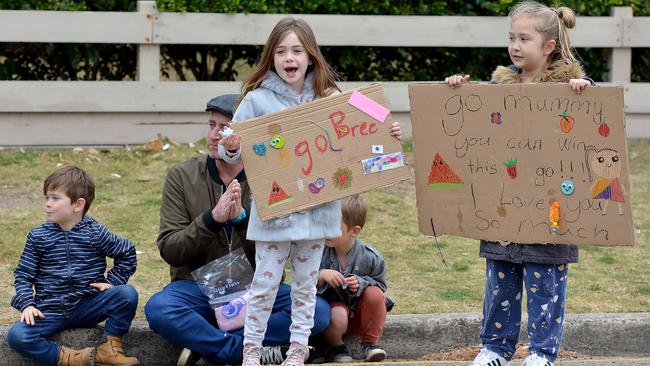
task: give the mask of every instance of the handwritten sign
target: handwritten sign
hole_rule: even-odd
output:
[[[410,174],[404,160],[399,141],[388,133],[393,121],[390,114],[380,114],[384,120],[379,123],[377,111],[388,110],[388,102],[380,84],[372,84],[367,86],[304,104],[300,106],[235,124],[232,128],[242,136],[242,156],[248,181],[258,208],[260,219],[265,220],[310,208],[331,201],[377,188],[389,186],[409,178]],[[372,146],[382,146],[382,155],[378,155]],[[374,106],[370,115],[367,109],[359,106]],[[353,92],[358,94],[349,103]]]
[[[579,96],[564,84],[492,85],[466,85],[454,89],[442,84],[411,84],[409,88],[413,129],[416,188],[420,232],[429,235],[451,234],[486,240],[505,240],[521,243],[564,243],[618,246],[633,245],[635,241],[630,200],[630,190],[622,89],[614,87],[589,87]]]

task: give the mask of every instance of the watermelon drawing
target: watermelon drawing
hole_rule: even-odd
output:
[[[288,195],[279,185],[276,181],[273,181],[272,188],[269,196],[268,203],[268,207],[272,207],[281,204],[289,202],[294,199]]]
[[[464,183],[463,181],[442,158],[439,153],[436,153],[430,169],[430,173],[428,177],[427,186],[432,188],[449,187],[463,187]]]

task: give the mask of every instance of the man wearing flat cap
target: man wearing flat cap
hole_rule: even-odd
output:
[[[177,365],[228,364],[241,364],[243,349],[243,329],[225,333],[217,327],[215,315],[206,297],[192,278],[191,272],[204,265],[229,253],[229,241],[233,250],[242,247],[254,269],[254,243],[245,239],[251,198],[251,194],[241,162],[236,164],[226,163],[239,160],[238,151],[230,151],[229,146],[238,146],[237,135],[226,137],[238,95],[228,94],[213,98],[208,102],[206,112],[210,112],[208,138],[209,153],[175,165],[169,171],[164,185],[160,213],[160,226],[157,244],[162,258],[170,265],[171,283],[150,298],[145,307],[145,314],[151,328],[177,347],[183,348]],[[283,284],[279,289],[269,322],[262,354],[262,363],[282,363],[288,346],[291,306],[290,287]],[[317,304],[312,334],[318,334],[325,330],[329,324],[330,311],[326,302],[322,301]]]

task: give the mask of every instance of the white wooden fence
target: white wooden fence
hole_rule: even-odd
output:
[[[0,11],[0,42],[69,43],[129,43],[138,45],[137,81],[0,81],[0,146],[101,145],[142,143],[160,133],[179,141],[193,141],[205,135],[207,115],[203,112],[206,101],[219,94],[239,92],[240,82],[177,82],[160,80],[160,44],[249,44],[262,45],[275,23],[286,14],[248,14],[158,13],[154,1],[138,1],[138,12],[98,12]],[[311,25],[321,45],[338,46],[461,47],[497,47],[505,49],[507,45],[508,20],[503,17],[314,15],[293,15],[304,19]],[[579,17],[571,38],[573,47],[611,48],[609,83],[624,86],[628,136],[635,138],[650,138],[650,83],[630,83],[632,47],[650,47],[650,17],[633,17],[631,7],[614,7],[610,17]],[[407,82],[384,82],[395,120],[401,121],[408,136],[410,128]],[[343,90],[366,84],[361,82],[342,83]]]

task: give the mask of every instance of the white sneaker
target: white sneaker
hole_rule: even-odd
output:
[[[243,350],[243,359],[242,366],[260,366],[260,360],[262,351],[262,347],[258,346],[255,346],[251,344],[245,344]]]
[[[260,363],[263,365],[279,365],[284,361],[286,357],[286,353],[288,349],[288,346],[264,346],[261,350]]]
[[[304,362],[308,359],[309,355],[309,350],[308,346],[304,345],[296,344],[291,344],[290,348],[286,353],[286,359],[282,362],[281,366],[304,366]]]
[[[200,356],[199,354],[192,351],[188,348],[184,348],[180,354],[177,362],[177,366],[207,366],[211,364],[210,361]]]
[[[481,350],[474,360],[470,366],[509,366],[510,362],[505,359],[495,352],[491,351],[484,347]]]
[[[532,353],[523,360],[522,366],[554,366],[554,363],[550,361],[544,357],[540,356],[536,353]]]

